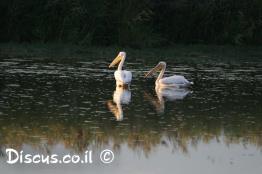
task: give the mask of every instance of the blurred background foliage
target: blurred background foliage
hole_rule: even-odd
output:
[[[106,46],[113,45],[128,46],[136,48],[145,47],[156,47],[170,45],[177,43],[194,44],[192,43],[215,44],[241,44],[258,45],[262,43],[262,0],[164,0],[69,0],[0,0],[0,42],[40,42],[44,43],[49,42],[53,42],[70,43],[82,45],[93,45]]]

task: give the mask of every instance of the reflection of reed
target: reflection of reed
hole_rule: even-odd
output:
[[[235,135],[231,133],[223,132],[223,126],[219,126],[210,128],[203,128],[200,124],[197,128],[194,123],[184,126],[185,122],[179,122],[177,121],[175,125],[169,126],[166,125],[164,129],[150,125],[143,125],[138,130],[137,126],[116,127],[112,125],[102,126],[97,127],[96,131],[91,129],[92,125],[88,125],[79,127],[79,125],[69,125],[57,123],[57,124],[49,123],[48,129],[35,125],[36,126],[31,125],[26,128],[13,124],[7,125],[4,129],[1,127],[0,132],[1,136],[0,145],[3,147],[10,147],[18,149],[21,149],[23,144],[28,144],[37,149],[46,153],[48,153],[53,146],[57,144],[64,144],[65,147],[80,153],[91,147],[92,149],[101,148],[107,145],[111,142],[113,145],[114,151],[120,149],[122,144],[126,143],[130,149],[143,151],[145,155],[148,155],[155,146],[165,146],[172,145],[175,150],[179,150],[187,154],[189,146],[196,147],[201,142],[208,143],[212,140],[223,141],[229,144],[233,143],[252,144],[260,148],[262,147],[262,137],[255,132],[249,131],[244,131],[236,132]]]
[[[5,156],[4,149],[0,143],[0,157],[4,157]]]

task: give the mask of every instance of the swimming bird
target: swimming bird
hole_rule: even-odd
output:
[[[153,74],[153,73],[158,71],[161,70],[158,77],[155,82],[156,87],[157,86],[164,87],[173,87],[184,88],[188,87],[193,84],[193,82],[189,82],[184,76],[179,75],[175,75],[168,77],[163,77],[165,72],[166,67],[166,63],[162,61],[161,61],[152,69],[147,73],[146,72],[145,77],[147,77]]]
[[[114,76],[116,81],[116,85],[119,86],[126,86],[130,84],[132,79],[132,73],[129,71],[123,70],[123,68],[122,70],[123,66],[126,56],[126,52],[122,52],[124,51],[120,52],[119,53],[117,56],[112,62],[109,66],[109,68],[113,67],[114,65],[118,64],[118,68],[117,69],[114,73]]]

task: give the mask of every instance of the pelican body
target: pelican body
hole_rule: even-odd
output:
[[[124,52],[119,52],[118,56],[117,56],[109,66],[109,68],[113,67],[114,65],[118,64],[118,68],[117,69],[114,73],[115,81],[116,79],[116,86],[120,86],[120,87],[124,86],[128,86],[131,82],[132,78],[132,73],[129,71],[123,70],[123,65],[126,57],[126,53]]]
[[[158,77],[155,82],[156,87],[171,87],[184,88],[188,87],[193,84],[193,82],[189,82],[184,76],[179,75],[175,75],[168,77],[163,77],[165,72],[166,67],[166,63],[162,61],[163,62],[159,62],[158,65],[157,65],[146,74],[145,77],[147,77],[157,71],[160,70],[159,76]]]

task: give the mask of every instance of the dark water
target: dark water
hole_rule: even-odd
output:
[[[167,70],[166,75],[177,74],[183,75],[195,84],[192,88],[185,90],[155,91],[153,79],[143,79],[144,73],[155,65],[156,61],[138,59],[128,60],[127,68],[133,72],[133,79],[130,89],[116,89],[113,74],[114,70],[108,70],[109,61],[101,61],[75,60],[62,63],[43,59],[1,59],[0,66],[0,166],[2,173],[45,173],[53,171],[57,173],[184,173],[248,173],[257,174],[262,172],[262,61],[258,60],[232,61],[197,61],[167,60]],[[29,153],[53,154],[51,153],[64,154],[70,153],[82,155],[87,149],[93,151],[96,156],[102,149],[111,149],[115,155],[115,160],[110,164],[104,164],[96,159],[93,164],[55,164],[51,165],[41,164],[17,164],[11,165],[6,163],[5,148],[12,148]]]

